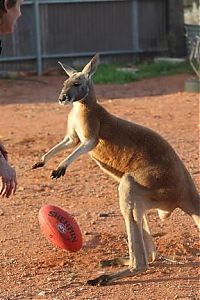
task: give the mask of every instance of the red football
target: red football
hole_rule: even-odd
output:
[[[82,235],[79,227],[77,223],[73,217],[69,213],[62,209],[56,206],[52,205],[45,205],[39,209],[39,222],[41,230],[47,239],[56,246],[63,249],[73,252],[79,251],[82,246]]]

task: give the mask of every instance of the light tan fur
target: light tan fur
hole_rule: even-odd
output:
[[[96,70],[99,58],[97,54],[84,68],[80,73],[71,68],[61,65],[69,77],[65,82],[59,98],[61,104],[73,103],[68,118],[68,129],[66,137],[61,142],[46,153],[32,168],[41,167],[58,152],[69,147],[77,147],[70,155],[59,164],[58,169],[52,172],[52,178],[58,178],[64,175],[67,167],[77,158],[84,153],[88,153],[102,169],[119,182],[119,204],[125,222],[128,238],[129,257],[128,262],[129,268],[121,272],[102,276],[87,282],[92,285],[104,285],[121,278],[134,275],[147,269],[148,263],[155,260],[156,254],[146,217],[146,211],[152,208],[157,208],[160,216],[163,219],[170,215],[175,208],[180,208],[192,217],[199,228],[200,224],[200,199],[192,179],[189,173],[176,153],[166,140],[150,129],[142,126],[119,118],[109,113],[97,102],[91,77]],[[127,259],[120,259],[121,263],[127,264]]]

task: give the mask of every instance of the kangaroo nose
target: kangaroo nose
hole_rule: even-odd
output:
[[[59,101],[61,102],[65,101],[67,97],[66,98],[66,94],[62,95],[60,98],[59,96]]]

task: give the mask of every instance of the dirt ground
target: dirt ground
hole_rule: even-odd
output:
[[[175,263],[163,260],[151,266],[147,272],[134,277],[125,279],[105,287],[92,287],[86,285],[86,281],[102,273],[122,270],[119,266],[102,268],[98,265],[100,260],[126,255],[127,251],[125,228],[118,204],[117,184],[97,167],[88,155],[84,155],[70,166],[64,178],[54,181],[50,177],[51,172],[69,151],[60,154],[43,169],[31,170],[31,167],[43,153],[64,137],[67,117],[70,107],[58,106],[57,99],[65,77],[54,77],[30,78],[23,80],[0,80],[0,136],[10,154],[10,160],[15,167],[18,175],[18,191],[14,197],[0,200],[1,213],[0,240],[0,300],[22,299],[47,300],[90,300],[166,300],[178,299],[191,300],[200,299],[199,290],[199,258],[200,254],[198,232],[192,219],[181,211],[176,209],[168,220],[161,222],[156,211],[150,211],[148,215],[150,226],[159,255],[170,257]],[[199,94],[186,94],[183,89],[187,75],[181,75],[147,80],[123,85],[96,85],[97,95],[103,106],[114,114],[149,127],[158,132],[171,143],[186,165],[200,190],[198,162]],[[38,212],[41,206],[48,203],[58,205],[74,215],[81,228],[84,241],[83,247],[78,253],[72,253],[55,248],[41,234],[38,222]]]

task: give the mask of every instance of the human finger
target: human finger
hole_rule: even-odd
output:
[[[10,181],[6,181],[5,183],[5,187],[3,193],[2,192],[2,197],[5,197],[6,195],[6,198],[8,193],[9,195],[9,191],[11,186],[11,182]]]
[[[11,194],[12,194],[13,186],[12,181],[7,183],[7,187],[5,195],[8,199]]]
[[[17,182],[15,177],[15,180],[12,180],[10,189],[9,190],[7,194],[7,197],[11,196],[9,195],[14,195],[16,191],[17,186]]]
[[[1,186],[0,195],[3,196],[4,189],[6,188],[5,182],[3,179],[1,182]]]
[[[13,187],[12,194],[14,195],[16,191],[17,187],[17,181],[15,177],[15,180],[13,182]]]

